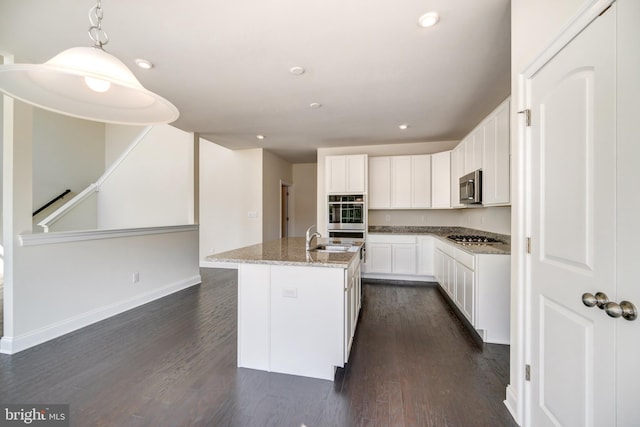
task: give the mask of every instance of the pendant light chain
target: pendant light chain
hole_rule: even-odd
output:
[[[91,24],[88,31],[89,32],[89,36],[94,43],[94,47],[102,49],[104,45],[108,44],[109,40],[107,33],[103,30],[102,31],[101,22],[103,18],[103,10],[101,6],[101,0],[98,0],[96,5],[89,12],[89,20]]]

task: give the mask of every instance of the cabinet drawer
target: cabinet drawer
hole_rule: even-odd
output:
[[[456,250],[453,246],[444,242],[441,241],[437,244],[439,244],[438,248],[444,253],[448,255],[453,258],[455,258],[455,254]]]
[[[475,256],[473,255],[458,249],[455,249],[455,254],[454,258],[460,263],[464,265],[468,268],[472,270],[475,270]]]
[[[416,244],[416,236],[401,235],[389,234],[367,234],[367,243],[389,243],[396,244],[394,243],[407,244]]]

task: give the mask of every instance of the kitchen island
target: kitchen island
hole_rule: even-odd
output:
[[[361,301],[360,268],[361,243],[320,239],[319,244],[336,243],[348,246],[348,250],[338,251],[305,250],[305,238],[285,238],[209,256],[208,261],[238,264],[238,367],[333,380],[336,367],[342,367],[347,362],[356,326]]]

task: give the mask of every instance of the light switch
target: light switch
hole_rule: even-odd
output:
[[[283,289],[282,293],[283,297],[292,298],[297,298],[297,289],[293,288],[295,289]]]

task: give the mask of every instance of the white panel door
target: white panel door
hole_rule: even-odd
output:
[[[640,198],[627,196],[636,193],[640,185],[640,133],[638,100],[640,100],[640,85],[637,80],[640,75],[640,58],[638,44],[640,37],[640,2],[636,0],[617,0],[616,5],[617,44],[616,49],[617,69],[616,84],[618,89],[616,110],[618,127],[616,135],[617,159],[617,248],[616,252],[617,296],[616,302],[627,300],[640,307],[640,283],[638,279],[638,239],[640,235],[640,222],[637,217],[640,210]],[[616,336],[618,340],[617,351],[617,415],[618,427],[640,424],[640,370],[638,366],[640,346],[640,319],[629,321],[616,319]]]
[[[596,307],[588,308],[582,302],[582,293],[605,292],[612,300],[616,298],[615,219],[616,192],[615,75],[615,6],[592,23],[528,81],[532,123],[529,145],[531,153],[530,189],[529,194],[532,247],[529,276],[530,294],[530,329],[528,358],[531,365],[530,399],[527,425],[539,427],[552,426],[615,426],[615,344],[615,320]]]

